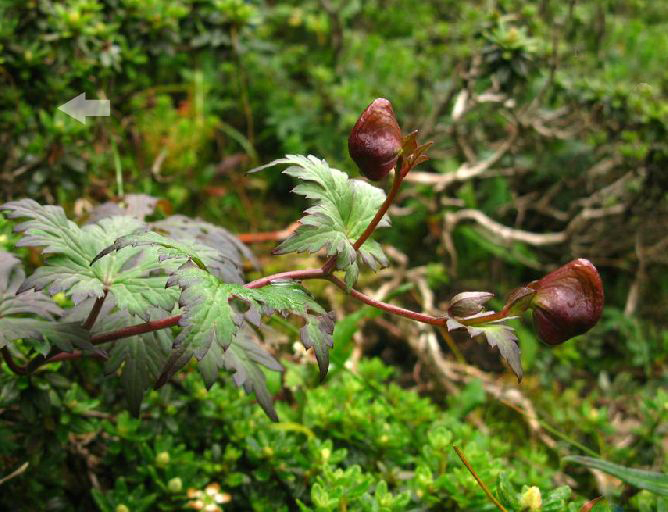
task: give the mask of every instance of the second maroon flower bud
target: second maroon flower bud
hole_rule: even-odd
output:
[[[348,141],[349,154],[366,178],[373,180],[379,180],[386,176],[395,166],[401,152],[402,142],[401,131],[396,119],[391,103],[387,99],[377,98],[364,111],[351,131]]]
[[[548,274],[541,279],[530,283],[527,287],[537,291],[531,300],[534,323],[539,336],[547,344],[558,345],[575,336],[585,333],[597,323],[602,313],[604,298],[603,286],[597,270],[591,262],[585,259],[576,259]]]

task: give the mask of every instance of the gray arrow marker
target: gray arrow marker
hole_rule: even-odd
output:
[[[59,106],[58,109],[82,123],[86,125],[86,118],[94,116],[110,116],[110,100],[87,100],[84,93],[82,93],[64,104]]]

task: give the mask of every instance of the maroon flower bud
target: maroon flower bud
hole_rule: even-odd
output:
[[[386,176],[395,166],[401,152],[402,142],[401,131],[396,119],[391,103],[387,99],[377,98],[363,112],[353,128],[348,139],[348,146],[350,155],[365,177],[372,180],[379,180]]]
[[[597,270],[591,262],[585,259],[576,259],[548,274],[541,279],[530,283],[528,287],[537,291],[531,302],[534,324],[540,338],[549,345],[558,345],[573,337],[584,333],[594,326],[601,316],[604,300],[603,286]]]

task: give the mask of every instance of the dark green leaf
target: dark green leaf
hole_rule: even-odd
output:
[[[167,362],[157,385],[161,385],[175,372],[189,362],[193,355],[200,363],[200,369],[208,386],[212,385],[218,370],[223,367],[225,354],[232,343],[240,327],[246,322],[247,318],[240,309],[235,307],[234,299],[239,300],[249,308],[269,314],[276,312],[287,314],[296,314],[308,319],[313,315],[322,315],[325,311],[303,288],[293,281],[276,282],[259,289],[249,289],[239,284],[223,282],[191,262],[183,264],[169,279],[168,286],[181,288],[179,303],[183,310],[180,324],[183,328],[175,342],[174,351]],[[322,343],[318,342],[318,351]]]
[[[52,295],[63,292],[70,296],[76,305],[88,298],[101,298],[107,290],[117,301],[118,307],[143,317],[150,308],[159,307],[166,311],[173,309],[177,294],[172,291],[164,291],[166,277],[153,274],[165,272],[165,265],[160,262],[155,248],[131,248],[90,265],[91,261],[103,250],[119,238],[146,227],[140,221],[128,216],[112,216],[81,228],[67,219],[60,207],[43,206],[29,199],[5,204],[2,208],[9,211],[11,217],[26,217],[30,219],[16,227],[25,232],[20,245],[42,246],[45,253],[54,254],[21,285],[19,292],[32,289],[45,290]]]
[[[157,331],[127,338],[111,344],[109,358],[105,365],[105,373],[110,374],[116,372],[122,365],[121,381],[126,394],[129,410],[137,417],[145,390],[150,388],[158,378],[170,352],[172,342],[170,333],[164,330]],[[122,311],[123,325],[130,325],[138,322]]]
[[[317,359],[320,373],[320,378],[324,379],[327,374],[329,365],[329,350],[333,345],[332,334],[334,330],[335,321],[334,312],[315,316],[308,315],[306,323],[300,330],[301,339],[305,347],[309,348],[313,348]]]
[[[269,417],[274,421],[278,421],[278,417],[275,411],[272,398],[267,388],[265,376],[260,365],[275,371],[283,371],[282,366],[270,355],[254,342],[248,330],[241,330],[225,353],[224,358],[224,368],[234,372],[233,379],[237,386],[242,386],[246,392],[254,392],[258,402]]]
[[[43,355],[49,351],[49,344],[53,344],[62,350],[69,351],[73,350],[73,345],[82,348],[91,348],[88,332],[81,328],[80,323],[59,322],[55,320],[63,314],[63,310],[48,297],[40,292],[32,290],[17,293],[24,279],[25,274],[19,260],[7,252],[0,251],[0,347],[6,346],[9,342],[19,339],[30,339],[42,342],[39,346],[39,350]],[[32,318],[25,315],[33,315],[38,318]]]

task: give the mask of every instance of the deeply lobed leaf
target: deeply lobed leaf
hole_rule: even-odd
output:
[[[25,274],[19,260],[9,253],[0,250],[0,348],[17,339],[29,339],[41,342],[37,347],[42,354],[46,354],[52,344],[65,351],[71,351],[74,345],[81,348],[91,348],[88,332],[81,328],[79,323],[60,322],[56,321],[63,313],[60,307],[47,296],[40,292],[32,290],[19,293],[20,286],[24,279]]]
[[[471,326],[464,325],[454,318],[449,318],[446,323],[448,330],[466,329],[471,337],[483,335],[490,346],[498,348],[499,352],[502,357],[508,364],[519,380],[523,378],[523,370],[521,364],[520,349],[518,343],[518,339],[513,328],[502,322],[516,317],[508,317],[502,321],[496,321],[488,323]],[[470,319],[480,315],[481,314],[466,317]]]
[[[282,254],[293,252],[316,252],[322,249],[329,255],[337,255],[337,269],[345,269],[357,265],[357,257],[375,269],[388,263],[378,243],[368,239],[357,252],[352,245],[360,236],[373,218],[385,199],[385,193],[380,189],[362,180],[351,179],[342,171],[329,167],[326,161],[312,156],[288,155],[256,169],[258,170],[278,165],[288,165],[284,173],[301,181],[292,191],[314,201],[314,205],[307,209],[298,229],[275,249],[275,253]],[[350,287],[357,277],[358,269],[348,271],[346,281]],[[386,215],[377,226],[381,227],[389,226],[389,219]]]

